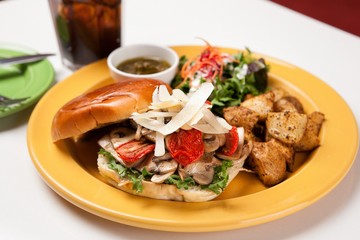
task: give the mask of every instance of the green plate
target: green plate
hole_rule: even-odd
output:
[[[25,64],[5,66],[6,65],[0,66],[0,95],[2,95],[11,98],[21,98],[28,97],[26,100],[19,104],[4,108],[0,107],[0,118],[16,113],[36,103],[40,98],[51,86],[54,80],[54,71],[51,63],[47,60],[42,60],[37,62]],[[4,44],[0,44],[0,58],[4,58],[36,53],[35,51],[21,47]]]

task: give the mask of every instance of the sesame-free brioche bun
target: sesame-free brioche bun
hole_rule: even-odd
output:
[[[147,110],[152,101],[152,94],[156,87],[160,85],[166,85],[170,91],[170,88],[167,84],[159,80],[143,78],[144,79],[128,79],[109,85],[81,95],[66,103],[63,107],[58,110],[53,119],[51,132],[54,143],[59,140],[77,136],[102,126],[128,119],[133,112],[143,112]]]

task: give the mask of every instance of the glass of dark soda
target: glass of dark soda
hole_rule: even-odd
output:
[[[83,66],[108,56],[112,50],[118,48],[121,44],[121,0],[49,0],[49,4],[62,59],[63,64],[72,70],[77,70]]]

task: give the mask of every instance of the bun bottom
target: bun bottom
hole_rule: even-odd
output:
[[[116,188],[128,193],[139,196],[146,197],[154,199],[167,200],[177,201],[192,202],[204,202],[212,200],[219,195],[212,191],[206,189],[202,189],[198,186],[187,189],[178,189],[175,185],[154,183],[149,181],[142,181],[143,187],[143,192],[137,192],[132,189],[133,183],[127,179],[123,179],[113,170],[108,167],[108,159],[99,153],[97,162],[99,171],[101,175],[105,178],[108,183]],[[229,179],[227,185],[232,181],[239,172],[239,171],[243,169],[243,165],[248,154],[244,154],[242,158],[234,162],[233,166],[228,169]]]

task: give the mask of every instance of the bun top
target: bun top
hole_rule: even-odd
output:
[[[51,132],[53,142],[63,139],[80,135],[93,129],[117,122],[127,119],[135,112],[143,112],[147,110],[152,101],[152,94],[156,87],[160,85],[166,85],[170,89],[168,85],[161,81],[153,79],[129,79],[103,87],[81,95],[66,103],[63,107],[59,109],[53,119]]]

